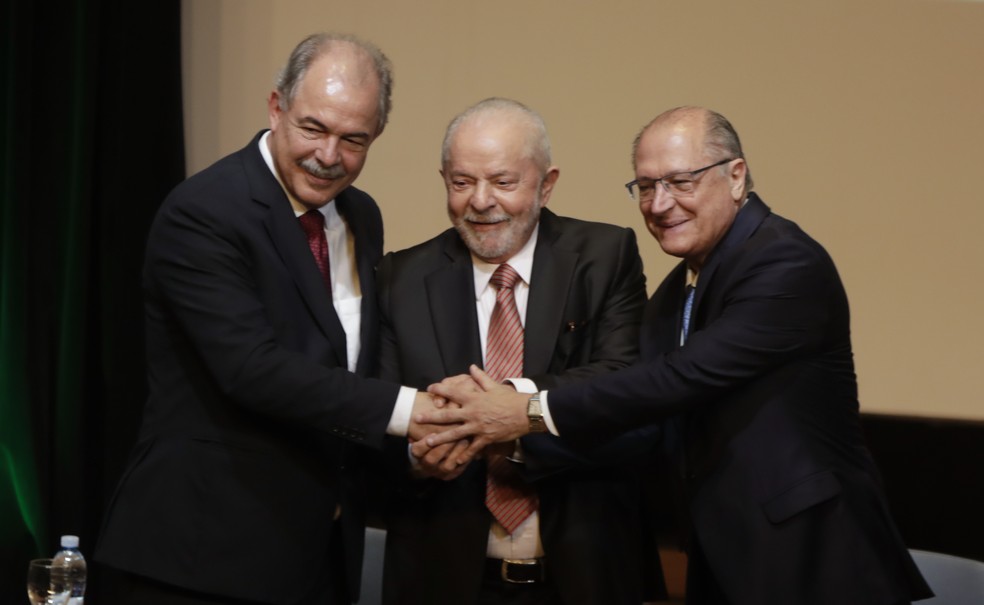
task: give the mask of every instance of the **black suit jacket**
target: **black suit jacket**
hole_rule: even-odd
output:
[[[589,382],[550,391],[547,400],[561,436],[591,441],[599,434],[681,413],[670,421],[665,440],[684,481],[696,546],[704,556],[691,559],[692,572],[705,563],[733,605],[808,604],[855,605],[896,604],[931,594],[901,540],[888,511],[876,469],[866,450],[860,428],[847,299],[834,264],[822,247],[791,222],[776,215],[753,193],[728,233],[707,260],[698,277],[689,341],[678,347],[686,268],[681,262],[653,295],[645,314],[640,365]],[[699,586],[689,586],[688,603],[705,603]],[[593,406],[598,399],[614,401],[611,406]]]
[[[196,591],[275,603],[296,602],[331,576],[326,568],[333,512],[341,505],[348,585],[357,594],[362,545],[363,506],[355,443],[380,447],[399,388],[346,371],[346,338],[304,236],[286,195],[258,152],[259,134],[249,145],[177,186],[160,208],[149,235],[144,272],[149,391],[140,437],[108,511],[96,558],[117,568]],[[373,270],[381,255],[382,225],[379,209],[368,195],[350,186],[333,201],[353,233],[363,299],[359,375],[372,372],[378,336]]]
[[[634,234],[631,230],[559,217],[543,209],[535,251],[525,327],[524,374],[544,389],[626,366],[636,358],[640,315],[645,299],[645,284]],[[567,604],[639,604],[642,600],[640,509],[638,486],[630,468],[609,468],[565,447],[550,435],[524,437],[523,448],[540,497],[540,532],[547,558],[547,567]],[[471,256],[452,228],[424,244],[385,256],[378,273],[382,318],[381,377],[423,388],[446,377],[466,373],[470,364],[482,365]],[[491,516],[485,506],[485,463],[479,460],[455,481],[423,480],[403,484],[389,499],[384,595],[385,602],[460,605],[476,602],[483,571]],[[651,434],[623,448],[626,457],[655,443]],[[406,441],[396,446],[394,455],[405,478],[407,470]]]

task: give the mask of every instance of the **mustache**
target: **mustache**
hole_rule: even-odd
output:
[[[507,214],[486,214],[471,212],[469,212],[462,217],[464,221],[473,223],[484,224],[494,224],[511,220],[512,217]]]
[[[337,179],[345,176],[346,172],[343,166],[337,163],[329,166],[323,166],[316,158],[308,158],[298,164],[306,171],[318,178],[325,179]]]

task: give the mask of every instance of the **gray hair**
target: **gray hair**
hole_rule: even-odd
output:
[[[520,115],[526,119],[530,128],[527,135],[527,145],[531,159],[545,172],[551,164],[551,149],[546,127],[543,118],[535,111],[515,100],[498,97],[492,97],[483,100],[466,109],[451,120],[447,128],[442,147],[441,165],[446,167],[449,161],[451,140],[459,127],[471,118],[496,113]]]
[[[635,137],[632,147],[632,164],[635,169],[636,155],[641,138],[648,129],[657,124],[673,120],[686,114],[699,113],[703,114],[705,118],[705,133],[704,146],[711,159],[739,158],[745,159],[739,136],[730,121],[718,112],[704,108],[689,106],[682,106],[663,112],[644,126]],[[751,191],[754,185],[750,170],[746,159],[745,191]]]
[[[345,43],[353,45],[360,50],[370,59],[379,83],[379,97],[378,104],[379,124],[377,134],[381,132],[387,123],[392,104],[392,95],[393,79],[391,62],[376,45],[349,34],[329,33],[317,33],[309,36],[300,42],[293,50],[286,65],[279,73],[276,80],[276,89],[279,94],[279,109],[286,111],[291,105],[302,81],[312,63],[317,59],[330,53],[335,43]]]

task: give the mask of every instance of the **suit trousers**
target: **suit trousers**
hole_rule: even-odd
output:
[[[108,596],[108,605],[258,605],[257,602],[239,600],[218,596],[199,593],[126,572],[114,571],[111,575],[107,574],[107,580],[111,587],[111,591]]]
[[[243,600],[201,593],[130,573],[104,567],[103,571],[109,591],[104,595],[105,605],[275,605],[262,601]],[[296,605],[351,605],[352,601],[348,595],[344,571],[344,557],[341,545],[341,533],[337,521],[333,526],[330,544],[330,577],[323,578],[323,582],[317,584],[311,594],[299,601]]]
[[[686,584],[686,590],[687,602],[696,605],[731,605],[716,579],[704,556],[699,544],[695,538],[689,545]]]
[[[273,605],[265,602],[241,600],[214,595],[203,594],[125,572],[115,571],[109,579],[113,587],[107,596],[106,605]],[[303,599],[298,605],[351,605],[351,600],[347,598],[343,580],[340,578],[328,589],[320,585],[317,590],[320,594]]]

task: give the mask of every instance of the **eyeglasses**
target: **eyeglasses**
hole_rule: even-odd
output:
[[[712,168],[731,162],[737,158],[729,158],[695,170],[675,173],[656,179],[643,178],[634,180],[624,185],[631,197],[641,203],[647,203],[655,199],[657,182],[669,193],[675,196],[685,196],[693,193],[696,187],[699,175]]]

